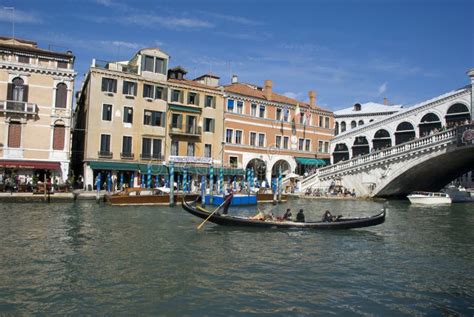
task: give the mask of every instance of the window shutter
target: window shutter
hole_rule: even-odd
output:
[[[106,85],[106,79],[104,78],[102,78],[102,84],[101,91],[105,91],[107,90]]]
[[[56,94],[56,98],[55,107],[58,108],[66,108],[67,98],[67,87],[65,84],[61,83],[57,85]]]
[[[28,102],[28,85],[24,85],[23,88],[24,86],[23,93],[23,100],[24,102]]]
[[[215,132],[215,121],[213,118],[211,121],[211,132]]]
[[[165,127],[166,125],[166,116],[165,112],[161,112],[161,117],[162,121],[161,119],[162,125],[160,126]]]
[[[8,137],[8,147],[13,148],[19,148],[21,145],[21,124],[17,122],[10,122],[9,126]]]
[[[65,136],[65,127],[63,126],[54,126],[53,135],[53,150],[64,150]]]
[[[7,100],[12,100],[13,98],[13,85],[12,83],[8,83],[7,94]]]
[[[117,91],[117,80],[112,80],[112,90],[115,94]]]

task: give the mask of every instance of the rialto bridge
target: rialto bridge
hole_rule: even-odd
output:
[[[331,143],[332,165],[319,169],[315,175],[304,180],[301,187],[303,191],[310,187],[327,188],[330,183],[337,182],[350,190],[354,189],[357,195],[366,197],[401,196],[416,190],[437,191],[454,179],[474,168],[474,146],[472,138],[474,134],[474,125],[470,124],[472,119],[472,84],[461,89],[447,93],[405,109],[384,119],[361,127],[335,137]],[[468,72],[474,84],[474,70]]]

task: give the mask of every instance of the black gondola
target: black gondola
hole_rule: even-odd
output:
[[[382,224],[385,220],[386,212],[385,207],[381,213],[370,217],[356,218],[347,218],[341,217],[332,222],[324,222],[320,221],[314,222],[305,222],[303,223],[290,221],[264,220],[253,220],[246,217],[223,215],[215,213],[207,220],[218,225],[233,226],[260,227],[271,228],[290,228],[313,229],[346,229],[367,227]],[[183,208],[191,214],[203,219],[207,219],[211,213],[205,209],[198,206],[196,201],[187,201],[183,199]]]

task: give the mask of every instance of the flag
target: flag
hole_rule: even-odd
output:
[[[301,115],[299,104],[297,104],[295,110],[294,120],[296,123]]]

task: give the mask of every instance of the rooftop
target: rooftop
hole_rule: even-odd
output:
[[[385,113],[389,114],[390,113],[399,112],[404,107],[401,105],[389,105],[381,104],[373,102],[369,102],[361,104],[360,110],[356,110],[354,106],[342,109],[334,112],[334,116],[353,115],[369,114],[378,113]]]

